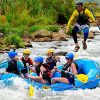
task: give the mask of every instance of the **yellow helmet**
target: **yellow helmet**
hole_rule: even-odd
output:
[[[28,49],[24,49],[23,52],[23,54],[29,54],[30,56],[31,51]]]
[[[54,53],[54,50],[53,49],[49,49],[48,48],[47,53]]]

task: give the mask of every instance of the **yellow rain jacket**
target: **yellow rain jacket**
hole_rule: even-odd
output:
[[[77,9],[73,12],[73,13],[68,22],[67,28],[70,28],[71,25],[76,22],[77,18],[79,15],[79,13]],[[91,13],[88,9],[84,9],[80,14],[82,14],[84,10],[84,14],[88,17],[90,22],[95,22],[95,19],[92,13],[92,11]]]

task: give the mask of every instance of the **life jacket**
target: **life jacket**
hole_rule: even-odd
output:
[[[56,66],[57,61],[52,57],[48,57],[46,60],[46,62],[49,66],[51,71],[54,67],[55,66]]]
[[[49,83],[50,85],[51,83],[51,71],[48,64],[42,64],[43,66],[46,70],[44,71],[42,76],[45,81],[46,79]]]
[[[71,64],[74,63],[76,67],[77,71],[78,70],[78,66],[75,62],[71,62],[69,63],[64,64],[64,67],[63,65],[62,70],[66,70],[64,71],[68,70],[69,72],[71,71],[67,69],[70,68]]]
[[[24,65],[24,68],[21,72],[24,74],[28,73],[27,64],[26,66],[27,62],[30,66],[30,59],[29,57],[26,61],[24,58],[25,57],[22,57],[22,61]]]
[[[37,66],[35,66],[35,70],[38,76],[40,75],[40,70],[41,64]]]
[[[81,25],[89,24],[89,18],[85,13],[85,9],[87,8],[84,7],[82,15],[78,10],[78,12],[79,14],[77,18],[76,22]]]
[[[7,67],[6,72],[18,74],[19,76],[19,71],[17,67],[17,61],[13,60],[9,60],[8,63],[8,69]]]
[[[75,62],[71,62],[71,63],[66,63],[63,67],[61,73],[61,77],[66,77],[67,79],[71,79],[73,81],[72,84],[76,84],[74,82],[74,76],[73,75],[69,73],[65,73],[64,71],[68,70],[68,72],[71,72],[71,67],[70,69],[71,64],[74,63],[76,66],[77,71],[78,71],[78,67],[76,63]]]

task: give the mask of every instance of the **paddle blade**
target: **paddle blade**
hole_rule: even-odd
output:
[[[29,96],[33,96],[34,94],[34,87],[31,85],[30,84],[28,94]]]
[[[78,59],[78,54],[77,51],[74,55],[74,60]]]
[[[85,83],[88,81],[88,76],[83,74],[78,74],[80,75],[76,75],[77,79],[82,82]]]

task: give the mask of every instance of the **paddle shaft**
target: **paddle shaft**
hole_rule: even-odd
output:
[[[8,60],[1,63],[0,64],[0,65],[5,63],[8,62],[8,61]]]

